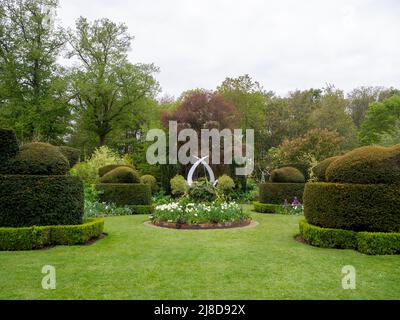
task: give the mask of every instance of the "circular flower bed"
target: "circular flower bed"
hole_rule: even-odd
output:
[[[184,203],[174,202],[157,206],[154,213],[151,217],[152,223],[157,226],[169,228],[184,229],[206,229],[229,228],[246,226],[251,223],[251,218],[249,214],[243,211],[243,209],[236,203],[217,202],[209,203]]]

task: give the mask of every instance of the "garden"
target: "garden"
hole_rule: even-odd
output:
[[[0,299],[134,299],[155,300],[188,299],[298,300],[303,299],[400,299],[400,90],[392,87],[359,87],[348,93],[331,85],[322,88],[292,91],[283,96],[265,89],[248,75],[225,79],[216,89],[193,89],[185,91],[178,98],[160,95],[160,86],[154,75],[160,70],[153,64],[131,63],[129,56],[132,38],[126,25],[105,18],[92,21],[80,16],[74,28],[65,29],[48,22],[47,7],[56,12],[59,2],[40,0],[6,0],[0,9]],[[68,66],[60,65],[61,56],[74,61]]]

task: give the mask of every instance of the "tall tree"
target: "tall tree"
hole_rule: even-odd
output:
[[[92,24],[86,18],[80,17],[77,22],[75,31],[69,31],[68,39],[72,49],[69,54],[69,58],[76,57],[80,64],[72,70],[72,84],[76,100],[76,111],[82,128],[97,137],[99,145],[104,145],[110,133],[123,129],[127,132],[135,129],[143,123],[146,112],[146,102],[153,99],[159,88],[153,74],[159,70],[152,64],[134,64],[130,63],[127,56],[133,37],[129,35],[126,24],[118,24],[106,19],[95,20]]]
[[[15,129],[20,141],[29,141],[35,138],[50,141],[59,141],[66,132],[70,114],[68,106],[69,99],[66,93],[66,83],[62,76],[62,70],[56,62],[57,58],[65,43],[63,30],[55,25],[54,18],[58,4],[58,0],[3,0],[0,4],[0,90],[1,94],[0,101],[0,125]]]

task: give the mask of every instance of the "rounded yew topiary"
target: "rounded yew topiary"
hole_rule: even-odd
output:
[[[393,183],[400,183],[400,148],[396,146],[388,148],[377,146],[367,146],[352,150],[330,164],[326,171],[326,179],[330,182],[338,182],[362,184]]]
[[[31,175],[64,175],[69,171],[70,167],[69,163],[66,157],[60,152],[58,148],[50,144],[37,142],[24,145],[13,159],[9,161],[9,165],[6,172],[10,174]]]
[[[123,164],[111,164],[113,165],[109,165],[99,168],[98,173],[99,171],[99,176],[102,177],[108,173],[112,171],[117,168],[124,167],[129,168],[135,170],[135,167],[131,165]]]
[[[58,148],[61,153],[66,157],[69,162],[71,168],[73,167],[79,162],[81,153],[79,149],[74,148],[66,146],[59,146]]]
[[[0,163],[1,167],[0,172],[4,169],[4,166],[5,162],[6,162],[12,158],[17,154],[19,149],[17,139],[14,131],[12,130],[4,129],[0,129]]]
[[[337,157],[331,157],[324,160],[320,162],[314,167],[313,166],[312,171],[314,175],[318,180],[319,181],[326,181],[326,171],[327,169],[332,163],[340,158],[340,156],[335,156]]]
[[[157,187],[157,181],[155,177],[151,175],[143,175],[140,179],[140,180],[142,184],[146,184],[150,185],[152,193],[154,193],[156,192],[158,188]]]
[[[129,167],[118,167],[115,169],[110,171],[106,174],[100,178],[100,183],[106,184],[109,183],[140,183],[140,176],[137,171]]]
[[[308,222],[316,226],[327,228],[340,229],[356,231],[387,232],[400,232],[400,184],[369,184],[329,183],[319,182],[306,184],[303,201],[304,201],[304,213]]]
[[[276,169],[271,172],[270,178],[270,182],[281,183],[305,183],[305,178],[302,172],[299,170],[293,167],[284,167],[282,168]]]

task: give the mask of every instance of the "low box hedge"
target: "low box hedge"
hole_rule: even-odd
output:
[[[137,215],[150,215],[154,213],[155,207],[154,205],[129,205],[129,207],[132,211],[132,214]]]
[[[0,251],[7,251],[30,250],[38,249],[50,246],[61,245],[74,245],[85,244],[90,240],[98,237],[103,233],[104,225],[104,219],[98,218],[93,219],[88,219],[84,224],[78,225],[54,226],[38,226],[19,228],[0,228]]]
[[[118,184],[107,183],[103,184],[97,184],[96,189],[100,192],[99,197],[101,202],[114,203],[118,205],[151,205],[152,199],[151,189],[150,185],[146,184]]]
[[[276,211],[281,205],[272,204],[266,203],[257,202],[253,202],[254,207],[254,211],[261,213],[275,213]]]
[[[305,219],[300,221],[300,233],[306,242],[311,245],[326,248],[353,249],[365,254],[372,255],[387,255],[400,254],[400,233],[365,232],[358,232],[346,230],[326,228],[322,228],[308,223]]]
[[[65,176],[5,175],[0,175],[0,227],[9,227],[14,228],[36,226],[59,225],[77,225],[82,224],[82,219],[84,212],[84,195],[83,184],[79,177]]]
[[[304,195],[304,213],[308,222],[314,225],[326,228],[341,229],[355,231],[382,232],[400,232],[400,185],[396,184],[359,184],[329,183],[320,182],[306,184]]]
[[[259,202],[263,203],[276,204],[283,204],[286,198],[290,203],[296,196],[301,202],[303,198],[303,194],[305,183],[274,183],[268,182],[270,183],[259,184]]]

